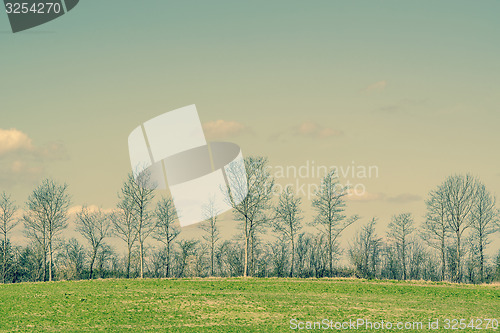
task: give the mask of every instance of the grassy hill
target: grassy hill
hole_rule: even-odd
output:
[[[388,331],[367,329],[366,321],[371,321],[374,328],[383,319],[386,326],[389,321],[395,326],[399,321],[415,328],[404,332],[416,332],[427,331],[429,320],[439,320],[439,331],[445,331],[446,319],[464,319],[468,326],[472,319],[482,319],[482,329],[486,326],[486,318],[500,320],[500,286],[476,286],[441,283],[378,281],[347,279],[271,279],[216,278],[210,279],[186,279],[104,280],[0,285],[0,332],[217,332],[294,332],[290,327],[294,327],[299,331],[341,331],[335,329],[335,322],[365,320],[365,324],[358,327],[357,332]],[[324,320],[331,320],[333,329],[299,330],[299,322]],[[423,330],[418,330],[418,322],[422,322]],[[471,327],[461,331],[475,331]],[[473,324],[479,326],[479,320]]]

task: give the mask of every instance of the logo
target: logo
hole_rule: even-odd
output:
[[[74,8],[79,2],[79,0],[4,0],[5,9],[9,19],[12,30],[14,33],[29,29],[46,23],[62,16]]]
[[[225,142],[215,142],[207,143],[195,104],[168,112],[147,121],[133,130],[128,139],[129,153],[133,173],[136,180],[143,172],[148,172],[151,181],[157,189],[169,189],[182,227],[197,223],[208,219],[227,211],[244,200],[248,193],[247,178],[243,156],[239,146],[233,143]]]

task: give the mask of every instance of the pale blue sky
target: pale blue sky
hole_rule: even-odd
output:
[[[370,195],[349,205],[349,210],[365,217],[380,216],[382,225],[395,213],[410,211],[421,221],[424,210],[423,197],[448,175],[455,172],[471,172],[480,177],[493,192],[500,193],[499,143],[500,29],[500,1],[440,1],[252,1],[107,1],[85,0],[64,17],[32,30],[16,34],[10,33],[6,15],[0,14],[0,129],[16,128],[28,136],[39,153],[0,154],[0,188],[13,193],[17,201],[23,202],[39,178],[48,175],[68,182],[75,206],[86,203],[112,207],[124,176],[130,170],[126,136],[140,123],[164,112],[195,103],[204,123],[221,120],[230,125],[240,124],[244,130],[228,131],[224,139],[238,143],[245,155],[256,154],[268,156],[273,165],[303,165],[307,160],[326,165],[378,165],[380,177],[363,181]],[[303,124],[317,124],[311,133],[299,131]]]

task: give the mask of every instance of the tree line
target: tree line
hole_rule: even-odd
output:
[[[117,207],[111,213],[83,206],[75,215],[75,225],[85,242],[63,238],[63,231],[67,228],[71,201],[67,185],[46,178],[31,193],[21,208],[4,191],[0,196],[0,240],[1,279],[3,283],[104,278],[221,276],[290,277],[351,277],[406,280],[411,279],[473,283],[500,281],[500,253],[490,258],[485,254],[496,232],[500,232],[499,214],[495,198],[480,180],[470,174],[450,176],[428,194],[426,201],[427,211],[422,223],[417,226],[411,213],[396,214],[390,220],[385,235],[379,235],[376,230],[378,219],[374,217],[359,227],[346,249],[339,242],[346,228],[361,220],[357,215],[348,216],[345,212],[347,191],[333,171],[325,175],[310,204],[315,214],[311,221],[305,221],[302,199],[296,195],[292,187],[287,187],[276,196],[274,179],[269,172],[267,158],[257,156],[245,158],[246,173],[227,173],[233,186],[227,199],[232,206],[234,219],[240,228],[239,236],[232,239],[221,238],[216,208],[213,202],[208,202],[205,208],[207,219],[198,226],[204,231],[200,239],[177,239],[180,233],[174,204],[170,197],[157,198],[147,172],[135,177],[130,173],[120,189]],[[23,246],[11,244],[10,237],[12,230],[21,223],[29,243]],[[125,245],[125,254],[119,252],[108,243],[111,237],[119,238]],[[150,239],[156,239],[161,246],[152,246]],[[345,254],[349,262],[343,264],[340,258]]]

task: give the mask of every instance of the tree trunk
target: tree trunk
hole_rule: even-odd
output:
[[[329,243],[329,255],[328,253],[329,259],[329,277],[332,277],[333,267],[333,253],[332,234],[332,221],[330,221],[329,226],[329,231],[328,235]]]
[[[212,236],[211,247],[211,276],[214,276],[214,240]]]
[[[294,265],[295,251],[295,247],[293,234],[291,231],[291,235],[292,251],[291,261],[290,278],[294,277],[293,276],[294,270]]]
[[[249,276],[253,276],[255,271],[254,268],[254,245],[255,247],[254,241],[254,237],[253,230],[251,230],[250,233],[250,255],[249,272]]]
[[[485,282],[484,281],[484,257],[483,240],[483,236],[481,233],[479,240],[480,246],[479,250],[480,252],[480,275],[481,283]]]
[[[461,256],[460,258],[461,252],[461,236],[459,228],[456,232],[457,240],[457,248],[456,252],[457,257],[456,260],[456,265],[455,282],[459,283],[460,281],[461,283]]]
[[[140,243],[140,278],[142,279],[144,275],[143,276],[144,271],[143,260],[143,241],[138,242]]]
[[[7,251],[7,233],[4,234],[3,252],[3,256],[2,275],[2,281],[5,285],[6,275],[6,269]]]
[[[249,244],[248,225],[248,221],[246,217],[245,219],[245,223],[244,227],[245,235],[244,262],[244,275],[242,276],[247,277],[248,275],[248,248]]]
[[[45,235],[45,230],[44,228],[43,243],[43,249],[42,247],[43,254],[43,280],[44,282],[47,281],[47,245]]]
[[[130,244],[128,248],[127,265],[127,272],[126,274],[127,278],[130,278],[130,274],[131,258],[131,250],[132,250],[130,246]]]
[[[402,245],[402,255],[403,273],[403,280],[406,280],[407,278],[406,269],[406,254],[405,247],[405,243],[403,240]]]
[[[445,279],[446,266],[446,262],[445,245],[444,238],[443,238],[441,246],[441,258],[442,262],[441,277],[441,281],[444,281]]]
[[[96,256],[97,256],[97,250],[94,250],[92,258],[90,264],[90,268],[89,279],[92,279],[93,277],[93,268]]]
[[[167,240],[167,263],[166,272],[166,276],[168,279],[170,272],[170,241]]]
[[[52,262],[53,258],[52,253],[52,241],[53,240],[49,239],[49,281],[52,281]]]

